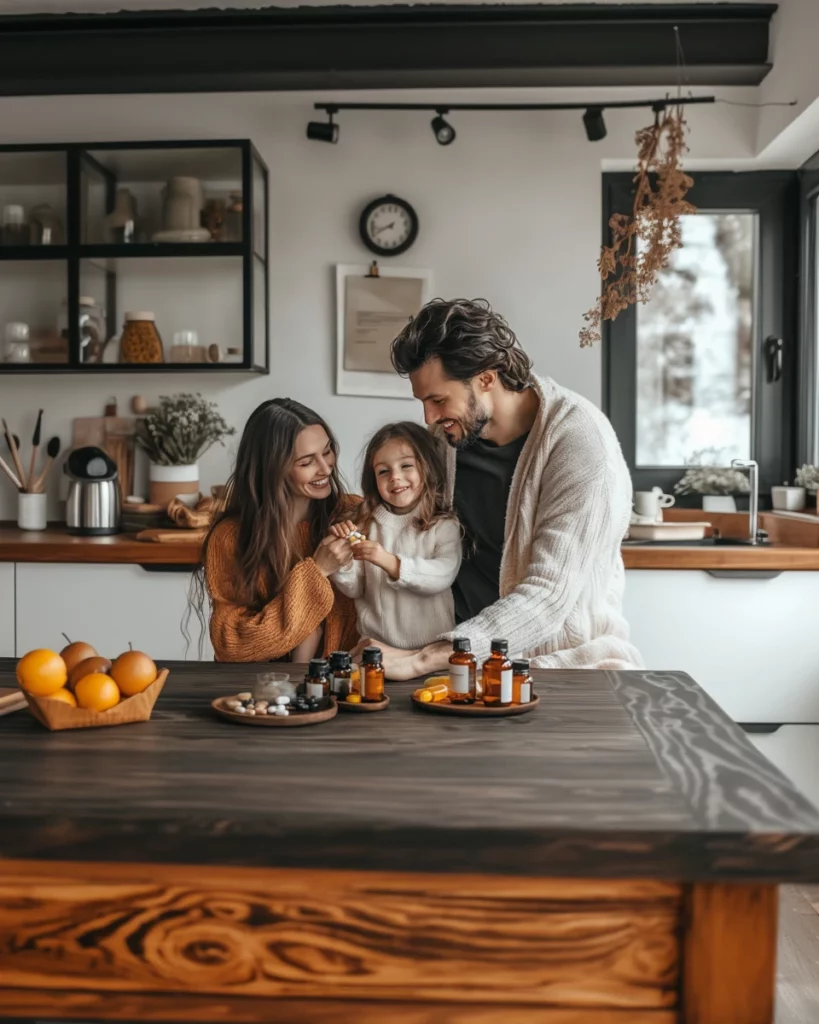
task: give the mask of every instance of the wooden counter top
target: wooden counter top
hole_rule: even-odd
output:
[[[197,565],[199,557],[199,545],[190,542],[168,543],[149,543],[136,540],[134,534],[124,534],[108,537],[78,537],[69,535],[64,527],[53,526],[42,532],[25,532],[10,526],[2,526],[0,530],[0,562],[140,564]]]
[[[801,522],[764,512],[760,519],[760,526],[768,531],[773,543],[763,547],[687,547],[652,545],[622,547],[625,569],[643,569],[819,571],[819,517],[815,522]],[[201,549],[195,542],[157,543],[137,541],[133,534],[94,538],[70,536],[64,527],[53,526],[42,532],[24,532],[8,524],[0,526],[0,562],[170,565],[196,567]],[[706,516],[727,536],[743,536],[747,531],[747,514],[710,514]],[[700,511],[672,510],[674,519],[703,518]]]
[[[0,718],[0,907],[0,1006],[5,1019],[145,1021],[335,1024],[409,1024],[423,1020],[449,1024],[681,1024],[769,1024],[773,1020],[778,882],[819,880],[819,814],[687,675],[673,672],[534,672],[540,705],[526,716],[477,720],[436,715],[410,705],[411,684],[391,684],[389,710],[375,714],[340,713],[325,724],[297,729],[253,728],[222,721],[209,708],[211,697],[247,688],[260,665],[175,664],[149,722],[128,726],[47,733],[25,710]],[[0,663],[0,683],[11,678],[12,662]]]
[[[208,704],[213,697],[249,688],[260,665],[175,664],[150,722],[129,726],[48,733],[25,710],[0,718],[0,776],[3,780],[0,858],[127,861],[137,855],[144,862],[329,869],[341,867],[422,872],[469,872],[621,878],[819,880],[819,813],[749,742],[740,728],[683,672],[534,671],[540,706],[526,716],[478,721],[437,715],[412,707],[409,697],[413,684],[390,684],[391,708],[379,714],[344,713],[320,726],[282,730],[244,727],[218,719]],[[13,683],[13,661],[0,661],[0,685]],[[285,666],[299,678],[305,666]]]

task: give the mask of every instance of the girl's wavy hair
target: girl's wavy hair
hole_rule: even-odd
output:
[[[391,357],[394,368],[402,376],[407,377],[433,358],[439,358],[446,375],[453,380],[468,381],[487,370],[495,370],[504,388],[519,393],[531,384],[532,362],[520,346],[516,336],[503,317],[493,311],[485,299],[465,299],[445,300],[438,297],[427,304],[392,342]]]
[[[422,484],[422,496],[413,514],[415,525],[422,531],[426,531],[437,521],[443,519],[457,519],[446,494],[446,461],[443,443],[423,427],[414,422],[402,421],[388,424],[379,429],[369,442],[364,455],[361,481],[362,499],[355,516],[357,524],[365,533],[372,520],[375,509],[384,502],[378,490],[374,464],[375,457],[382,446],[392,440],[405,441],[414,453]]]
[[[311,409],[290,398],[276,398],[262,403],[251,414],[245,426],[238,449],[234,471],[227,484],[224,510],[214,518],[203,544],[201,565],[192,580],[182,631],[190,645],[189,627],[192,614],[196,615],[200,629],[199,651],[200,659],[207,622],[205,614],[206,594],[205,569],[214,532],[225,519],[237,525],[236,560],[234,575],[238,601],[256,611],[280,591],[287,576],[299,558],[297,526],[293,523],[293,495],[287,482],[297,436],[305,427],[319,425],[326,431],[333,454],[338,458],[338,444],[326,421]],[[313,550],[326,535],[344,490],[336,462],[330,474],[330,495],[326,499],[312,502],[309,511],[310,543]]]

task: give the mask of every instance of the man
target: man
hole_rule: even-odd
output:
[[[532,365],[507,323],[482,300],[435,300],[427,305],[393,342],[392,359],[397,372],[410,378],[414,396],[423,403],[426,423],[448,442],[448,489],[465,532],[465,558],[453,588],[457,627],[435,643],[415,652],[384,648],[384,664],[389,679],[407,679],[446,668],[454,635],[469,638],[479,662],[488,656],[491,638],[507,638],[511,656],[530,658],[536,666],[551,668],[641,668],[639,652],[628,642],[628,626],[621,612],[625,572],[619,547],[628,527],[632,499],[631,482],[616,436],[607,419],[591,402],[531,372]]]

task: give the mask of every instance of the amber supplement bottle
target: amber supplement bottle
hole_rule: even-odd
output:
[[[331,653],[330,660],[331,684],[331,693],[338,698],[345,698],[351,691],[351,683],[352,669],[350,656],[347,652],[337,651]]]
[[[441,681],[439,682],[431,682],[427,685],[415,690],[412,695],[417,699],[425,703],[438,702],[447,699],[450,695],[450,689],[446,682]]]
[[[468,638],[455,638],[453,642],[453,653],[449,659],[450,690],[449,695],[451,702],[455,704],[470,704],[475,702],[476,694],[477,660],[471,652],[471,644]]]
[[[376,647],[366,647],[363,652],[361,674],[361,695],[364,702],[380,702],[384,697],[384,671],[382,661],[382,651]]]
[[[513,677],[512,662],[507,658],[508,642],[502,639],[493,639],[491,643],[491,655],[483,664],[483,702],[488,705],[501,706],[509,706],[512,702],[512,687]]]
[[[528,703],[533,699],[532,684],[532,680],[530,674],[530,663],[526,660],[516,660],[512,662],[513,676],[512,692],[513,690],[512,704],[523,704]]]
[[[305,677],[305,693],[308,698],[317,698],[322,699],[328,696],[330,691],[330,671],[328,663],[325,659],[315,659],[310,661],[308,671]]]

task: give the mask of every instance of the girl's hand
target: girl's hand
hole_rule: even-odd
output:
[[[328,577],[350,563],[352,559],[352,547],[346,539],[330,535],[321,541],[314,554],[313,559],[324,576]]]
[[[393,554],[387,552],[378,541],[362,540],[352,546],[352,555],[354,559],[368,561],[384,570],[393,580],[398,579],[400,571],[400,559]]]
[[[346,538],[357,529],[354,523],[348,520],[342,523],[335,524],[330,527],[330,531],[333,536],[337,538]]]

